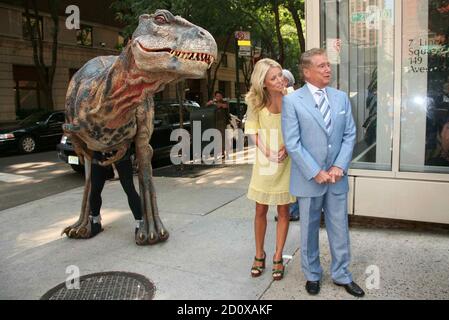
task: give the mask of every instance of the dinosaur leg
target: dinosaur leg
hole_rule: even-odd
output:
[[[90,210],[89,201],[89,197],[91,185],[91,161],[86,158],[84,162],[85,168],[85,184],[84,188],[83,197],[80,216],[77,222],[72,225],[65,228],[62,232],[62,234],[66,234],[69,238],[89,238],[91,233],[91,223],[89,219]]]
[[[150,170],[149,181],[151,206],[152,208],[154,221],[159,238],[160,241],[166,241],[169,237],[169,233],[165,227],[164,226],[160,218],[157,204],[157,200],[156,193],[153,180],[151,161],[150,164]]]
[[[153,244],[158,243],[159,239],[155,224],[151,202],[150,191],[150,179],[151,169],[151,164],[150,160],[152,156],[152,150],[146,142],[144,146],[139,146],[136,142],[136,148],[138,161],[139,171],[138,178],[139,176],[139,185],[141,201],[143,205],[142,210],[144,220],[148,229],[147,237],[146,240],[147,244]],[[138,235],[142,237],[144,235]]]
[[[135,139],[136,153],[139,171],[139,183],[141,200],[143,204],[142,213],[143,211],[144,220],[148,226],[147,243],[151,245],[168,238],[168,232],[163,225],[158,213],[156,201],[156,194],[152,178],[152,171],[151,162],[153,151],[149,143],[152,131],[152,120],[153,116],[152,112],[143,112],[141,108],[137,113],[138,127]]]

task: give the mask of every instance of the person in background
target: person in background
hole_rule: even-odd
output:
[[[229,111],[229,104],[224,100],[224,96],[222,92],[221,91],[217,91],[214,93],[214,97],[213,100],[208,101],[206,105],[208,106],[215,105],[219,109],[228,109]]]
[[[284,78],[284,82],[285,88],[284,95],[290,94],[290,93],[294,92],[295,88],[294,87],[295,83],[295,79],[293,75],[289,70],[285,69],[282,70],[282,71]]]
[[[284,77],[284,83],[285,89],[283,94],[286,95],[291,93],[294,92],[295,79],[293,75],[289,70],[283,68],[282,72]],[[299,221],[300,217],[299,210],[299,206],[297,201],[295,201],[289,205],[290,222],[291,221]],[[277,221],[278,217],[276,215],[275,217],[275,221]]]
[[[449,116],[447,112],[446,115],[439,120],[438,123],[437,139],[438,143],[438,151],[437,155],[429,160],[426,164],[432,166],[445,166],[449,167]]]

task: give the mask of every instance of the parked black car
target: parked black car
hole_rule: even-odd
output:
[[[45,146],[55,146],[59,141],[63,134],[62,125],[65,120],[65,115],[63,111],[58,111],[54,112],[40,112],[32,114],[14,126],[2,128],[0,128],[0,153],[9,150],[17,150],[23,153],[31,153]]]
[[[173,130],[180,128],[179,103],[168,101],[155,102],[154,129],[150,142],[154,152],[152,161],[156,161],[169,158],[171,149],[178,141],[170,141],[170,136]],[[57,146],[58,156],[61,160],[71,165],[74,170],[78,172],[84,172],[84,168],[79,164],[79,160],[73,149],[70,139],[64,135]],[[183,128],[190,132],[191,128],[190,115],[191,110],[200,109],[200,105],[195,102],[189,101],[184,101],[183,118]]]

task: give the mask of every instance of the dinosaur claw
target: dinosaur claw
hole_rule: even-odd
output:
[[[157,235],[158,234],[153,233],[150,233],[150,234],[148,238],[148,243],[149,245],[153,245],[157,243],[158,241],[159,243],[159,239]]]
[[[161,230],[159,234],[160,241],[162,242],[166,241],[169,237],[169,233],[167,231],[163,230]]]

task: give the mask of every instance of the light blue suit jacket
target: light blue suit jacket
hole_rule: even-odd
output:
[[[352,115],[351,105],[347,94],[342,91],[327,87],[326,91],[331,109],[331,133],[326,132],[323,116],[316,106],[316,102],[306,85],[283,98],[282,121],[282,129],[285,146],[292,161],[290,184],[290,194],[299,197],[319,197],[329,191],[335,194],[347,193],[349,189],[347,174],[351,160],[356,136],[356,129]],[[313,178],[322,170],[328,171],[333,166],[343,168],[345,175],[337,184],[317,184]]]

